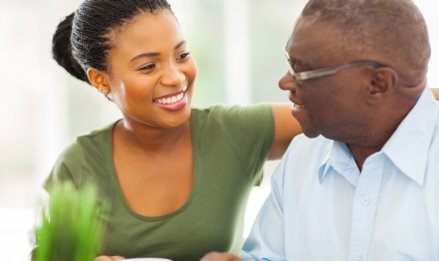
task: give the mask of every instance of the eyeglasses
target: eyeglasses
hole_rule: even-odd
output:
[[[319,69],[312,70],[298,73],[295,73],[290,61],[290,58],[288,52],[287,52],[284,47],[284,52],[286,56],[287,60],[289,73],[294,77],[297,83],[300,83],[300,81],[316,78],[331,75],[336,74],[339,70],[352,67],[360,66],[364,66],[366,65],[376,67],[374,68],[382,67],[383,65],[373,62],[368,61],[358,62],[336,66],[326,67]]]

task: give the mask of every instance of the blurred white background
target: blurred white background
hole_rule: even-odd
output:
[[[42,191],[41,185],[62,149],[73,141],[75,137],[106,125],[120,117],[118,109],[86,84],[71,77],[51,59],[51,36],[61,18],[73,12],[81,1],[77,0],[0,0],[0,94],[1,133],[0,138],[0,260],[28,260],[36,207],[41,200]],[[199,65],[199,74],[193,105],[202,107],[219,103],[232,104],[246,104],[273,101],[288,101],[286,93],[282,93],[277,87],[277,81],[286,70],[282,48],[290,34],[295,20],[306,1],[302,0],[169,0],[186,34],[190,48]],[[439,87],[439,31],[434,29],[439,23],[439,0],[418,0],[417,4],[424,14],[430,29],[430,35],[433,54],[430,65],[429,82],[431,87]],[[266,179],[262,186],[253,191],[249,205],[245,231],[247,235],[253,219],[269,190],[269,185]],[[268,163],[266,174],[270,173],[277,163]]]

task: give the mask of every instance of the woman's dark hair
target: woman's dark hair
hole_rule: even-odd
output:
[[[108,52],[112,47],[112,43],[109,37],[109,33],[123,25],[134,17],[142,12],[154,14],[153,13],[166,9],[172,12],[169,3],[165,0],[85,0],[75,12],[67,16],[58,26],[52,40],[52,48],[53,58],[72,75],[77,78],[89,83],[86,70],[91,67],[108,72],[106,56]]]

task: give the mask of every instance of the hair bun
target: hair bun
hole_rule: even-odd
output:
[[[84,70],[73,56],[72,51],[71,39],[73,18],[74,18],[74,12],[64,18],[59,24],[53,36],[52,43],[52,54],[55,61],[60,65],[67,71],[76,78],[89,83],[88,78]]]

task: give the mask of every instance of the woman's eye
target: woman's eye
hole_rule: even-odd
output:
[[[184,60],[188,58],[190,54],[190,52],[186,52],[181,54],[177,57],[177,60]]]
[[[147,64],[147,65],[139,67],[138,70],[141,71],[149,71],[155,68],[155,64]]]

